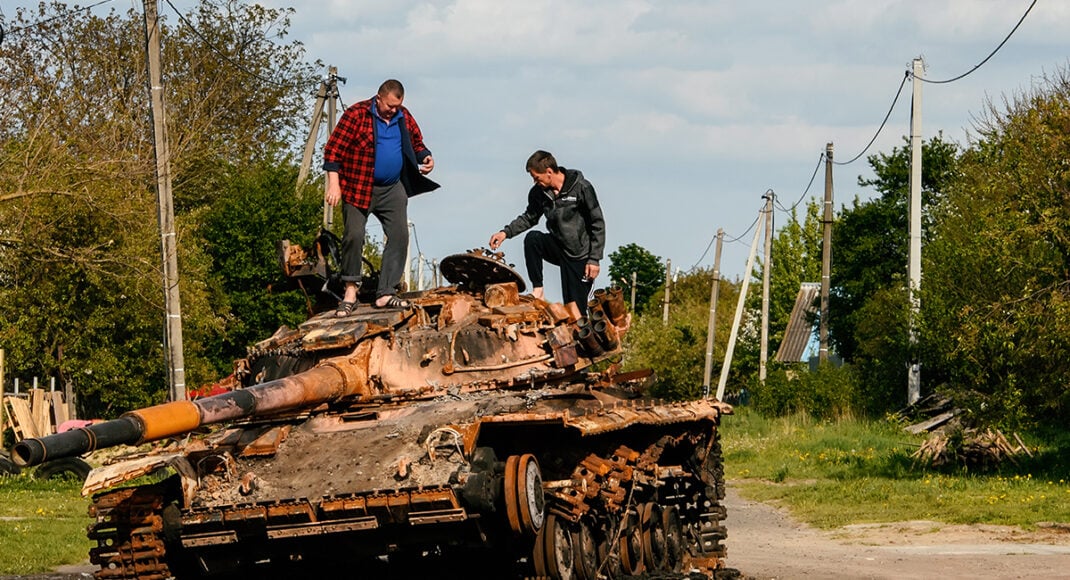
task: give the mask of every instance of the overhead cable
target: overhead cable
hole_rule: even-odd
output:
[[[885,126],[902,92],[907,80],[910,76],[910,71],[906,71],[895,97],[889,109],[880,126],[877,130],[873,137],[863,150],[857,155],[851,159],[845,162],[832,161],[834,165],[847,165],[856,161],[864,155],[873,144]]]
[[[936,81],[927,79],[922,77],[916,77],[923,82],[933,84],[944,84],[953,82],[962,79],[978,69],[994,56],[1005,44],[1017,30],[1035,5],[1037,0],[1033,1],[1010,32],[988,56],[979,63],[965,73],[949,79]]]

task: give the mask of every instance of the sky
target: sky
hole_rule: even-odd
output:
[[[551,151],[563,167],[580,169],[595,188],[607,222],[606,254],[596,287],[608,285],[609,253],[635,242],[681,271],[713,266],[712,240],[720,227],[726,234],[720,270],[729,279],[742,277],[764,194],[771,190],[782,208],[824,196],[824,165],[807,188],[828,142],[838,163],[857,157],[877,135],[866,155],[902,147],[910,128],[911,84],[908,80],[894,108],[892,103],[914,58],[924,58],[928,80],[949,80],[975,68],[1004,41],[1034,0],[593,0],[269,0],[264,6],[295,6],[289,38],[304,43],[308,60],[339,68],[341,101],[347,105],[372,96],[383,79],[398,78],[406,87],[405,104],[420,125],[437,164],[431,176],[442,188],[410,200],[409,215],[415,234],[412,252],[431,260],[485,246],[490,236],[522,211],[531,181],[523,165],[536,148]],[[1004,46],[982,66],[956,82],[922,85],[922,138],[938,134],[965,146],[976,134],[975,123],[988,106],[1028,92],[1068,64],[1070,45],[1064,39],[1070,20],[1070,0],[1039,0]],[[834,169],[834,203],[837,210],[874,194],[856,185],[859,177],[872,175],[864,156]],[[506,260],[524,273],[522,235],[503,244]],[[91,9],[96,12],[140,6],[141,0],[113,0]],[[546,277],[547,298],[560,299],[556,278]],[[26,3],[0,0],[5,15]],[[176,24],[173,9],[161,1],[160,13]],[[791,217],[778,209],[774,230]],[[375,220],[369,220],[369,234],[382,236]],[[180,11],[193,3],[171,0]]]

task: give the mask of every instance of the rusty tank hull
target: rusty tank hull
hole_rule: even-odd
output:
[[[714,400],[663,403],[643,396],[650,372],[619,373],[616,366],[630,319],[617,290],[599,291],[587,318],[579,318],[575,310],[522,295],[523,280],[496,255],[476,251],[443,259],[442,271],[454,285],[406,295],[412,308],[388,310],[361,304],[348,317],[323,312],[252,347],[223,384],[230,391],[210,398],[151,407],[62,439],[42,438],[16,450],[15,460],[30,463],[90,450],[99,444],[167,442],[120,458],[90,473],[83,493],[93,494],[90,561],[100,566],[96,578],[336,577],[383,578],[619,578],[700,571],[712,576],[724,566],[724,481],[717,425],[731,407]]]

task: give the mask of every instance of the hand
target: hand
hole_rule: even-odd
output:
[[[491,250],[497,250],[506,238],[507,237],[504,231],[499,231],[493,235],[490,239],[489,244]]]
[[[592,281],[597,277],[600,271],[600,266],[597,264],[587,264],[585,268],[585,276],[587,280]]]
[[[427,156],[422,163],[418,168],[421,174],[426,174],[430,173],[433,169],[435,165],[434,160],[432,156]]]
[[[327,186],[324,199],[327,204],[332,207],[337,205],[341,199],[341,193],[340,180],[337,172],[327,172]]]

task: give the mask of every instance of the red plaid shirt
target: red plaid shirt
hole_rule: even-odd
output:
[[[375,148],[374,107],[374,98],[353,104],[345,111],[328,139],[324,151],[324,171],[338,171],[343,201],[362,209],[370,207],[374,177]],[[419,126],[409,111],[403,106],[399,109],[403,116],[402,132],[403,152],[406,162],[417,164],[431,154],[424,144]]]

